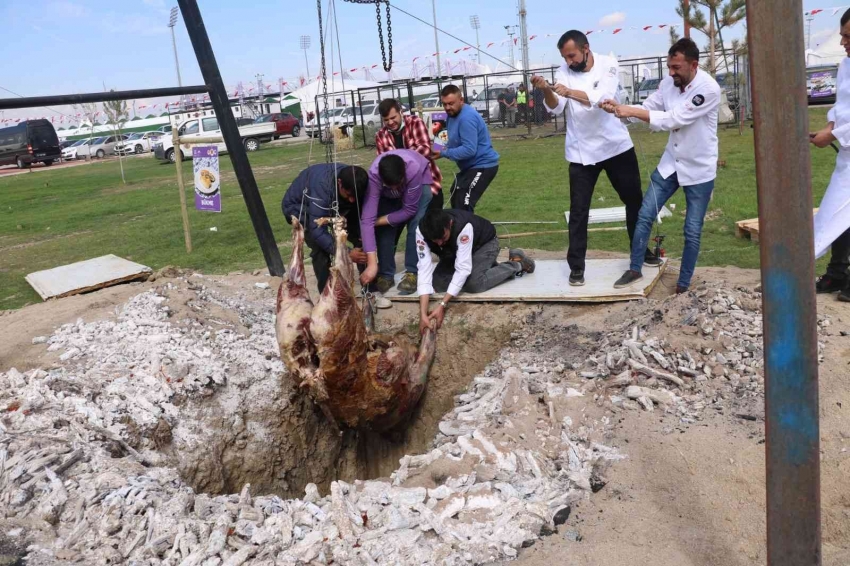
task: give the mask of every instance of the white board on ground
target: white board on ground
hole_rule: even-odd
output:
[[[613,285],[629,267],[629,259],[592,259],[586,261],[585,277],[586,285],[578,287],[569,286],[570,269],[566,260],[538,260],[534,273],[510,280],[486,292],[477,294],[462,293],[452,301],[481,302],[603,302],[626,301],[646,298],[660,278],[667,265],[666,259],[660,267],[643,267],[643,279],[629,288],[615,289]],[[416,294],[400,296],[396,286],[383,296],[393,301],[419,301]],[[444,293],[435,293],[431,298],[438,301]],[[402,274],[396,274],[396,282],[401,279]]]
[[[625,206],[618,207],[591,209],[589,212],[588,224],[622,222],[626,222],[626,210]],[[663,206],[658,215],[658,220],[660,224],[662,219],[673,215],[671,210],[667,206]],[[566,222],[569,223],[570,212],[566,210],[565,214]]]
[[[82,293],[145,277],[151,273],[151,268],[110,254],[108,255],[29,274],[24,278],[44,300],[63,297]]]

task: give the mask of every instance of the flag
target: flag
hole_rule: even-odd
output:
[[[646,31],[652,28],[653,26],[649,25],[651,26],[645,26],[643,27],[643,31]]]
[[[586,31],[585,35],[591,35],[593,32],[593,30],[588,30],[590,31]]]
[[[530,41],[534,40],[537,36],[538,35],[533,35],[529,37],[529,41]]]
[[[489,42],[491,43],[488,43],[485,49],[488,49],[496,43],[493,42]]]
[[[662,29],[668,26],[666,25],[668,24],[663,24],[656,26]]]
[[[615,35],[618,34],[621,30],[622,32],[622,28],[618,28],[613,31],[614,36]]]
[[[816,15],[819,13],[823,12],[823,9],[813,9],[815,10],[811,10],[810,14],[812,15]]]

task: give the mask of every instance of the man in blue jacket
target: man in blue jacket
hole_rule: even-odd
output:
[[[432,152],[435,158],[443,157],[456,162],[460,170],[456,177],[451,189],[451,208],[473,212],[477,203],[498,172],[499,154],[493,149],[488,129],[482,118],[475,109],[465,103],[460,89],[455,85],[448,85],[441,90],[442,103],[447,114],[448,146],[441,152]]]
[[[347,221],[348,241],[355,246],[349,253],[352,261],[364,267],[367,257],[362,248],[360,233],[360,216],[359,211],[362,206],[369,180],[367,172],[363,168],[336,163],[312,165],[300,173],[289,187],[282,201],[282,210],[287,222],[291,224],[292,216],[298,217],[305,230],[305,242],[310,249],[313,268],[318,282],[318,292],[322,293],[330,273],[331,260],[335,252],[335,241],[329,226],[316,226],[315,219],[335,216],[333,209],[337,202],[340,215],[345,217]]]

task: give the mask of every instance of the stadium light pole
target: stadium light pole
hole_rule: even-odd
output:
[[[481,65],[481,57],[479,36],[480,20],[478,15],[473,15],[469,17],[471,26],[476,32],[476,45],[478,56],[478,64]]]
[[[307,71],[307,75],[308,81],[310,76],[309,65],[308,61],[307,52],[311,45],[311,37],[308,35],[302,35],[300,38],[300,47],[304,52],[306,69]]]
[[[174,29],[178,18],[179,10],[177,6],[171,8],[169,23],[168,26],[171,31],[173,49],[178,82],[178,86],[182,88],[182,81],[180,71],[176,42],[175,33]],[[183,104],[183,96],[181,96],[181,107]]]

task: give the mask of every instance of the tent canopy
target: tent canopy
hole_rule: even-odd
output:
[[[319,105],[323,104],[322,99],[322,80],[317,80],[306,85],[290,93],[290,96],[297,98],[301,102],[302,112],[314,112],[316,109],[316,97],[319,97]],[[355,91],[361,88],[380,86],[380,83],[368,81],[346,79],[345,81],[338,77],[329,78],[327,81],[327,90],[328,94]],[[334,101],[329,97],[328,104],[334,106]]]
[[[841,38],[840,33],[836,32],[820,43],[816,49],[806,50],[806,66],[835,65],[840,63],[847,55],[840,44]]]

